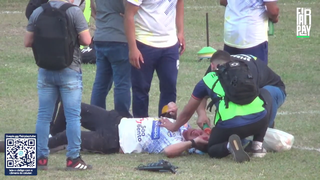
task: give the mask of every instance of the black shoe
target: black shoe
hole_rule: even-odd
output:
[[[66,170],[70,171],[79,170],[91,170],[92,168],[92,166],[91,165],[87,165],[81,158],[81,156],[78,156],[80,157],[74,159],[68,158],[67,159]]]
[[[40,170],[48,170],[48,165],[47,167],[48,159],[47,157],[41,157],[37,159],[37,169]]]
[[[246,162],[246,161],[250,161],[250,157],[249,156],[244,150],[242,146],[241,141],[238,135],[234,134],[229,137],[229,148],[228,148],[230,152],[231,152],[233,156],[235,161],[239,163]]]

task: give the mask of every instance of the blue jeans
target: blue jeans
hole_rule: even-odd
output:
[[[269,126],[270,127],[272,127],[273,124],[277,113],[278,107],[279,109],[284,102],[286,98],[286,96],[284,92],[278,87],[269,85],[262,87],[267,90],[270,94],[273,99],[272,104],[272,108],[270,117]]]
[[[156,70],[159,80],[160,97],[158,109],[158,115],[160,116],[163,106],[167,104],[172,101],[172,102],[176,102],[176,88],[178,71],[179,55],[179,42],[173,46],[165,48],[158,48],[149,46],[138,41],[137,41],[137,46],[144,58],[144,63],[140,64],[141,68],[139,69],[132,67],[132,88],[133,98],[132,109],[134,117],[148,117],[149,93],[153,76],[154,71]]]
[[[226,51],[232,55],[241,54],[249,54],[254,56],[258,58],[267,64],[268,64],[268,41],[266,41],[256,46],[250,48],[242,49],[237,48],[233,47],[231,47],[225,44],[224,47],[224,51]]]
[[[66,156],[73,159],[79,156],[81,141],[81,130],[80,117],[82,94],[82,74],[76,71],[69,68],[64,69],[59,71],[53,71],[47,70],[40,68],[38,75],[38,83],[37,85],[38,89],[39,103],[38,116],[36,126],[36,132],[38,137],[37,148],[37,157],[48,157],[49,153],[48,143],[49,129],[50,124],[58,97],[60,96],[64,106],[64,110],[66,119],[66,130],[68,143]]]
[[[106,109],[106,98],[114,81],[114,109],[118,112],[123,116],[127,117],[131,117],[129,110],[130,110],[131,100],[131,91],[130,93],[131,85],[131,65],[129,61],[128,54],[128,47],[127,43],[115,42],[103,42],[95,41],[94,43],[96,51],[96,65],[97,67],[95,80],[93,86],[91,98],[91,104]]]

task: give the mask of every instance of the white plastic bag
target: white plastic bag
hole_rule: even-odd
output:
[[[263,147],[268,151],[274,151],[279,152],[289,150],[292,148],[294,141],[294,136],[286,132],[276,129],[272,128],[268,128],[266,132],[266,134],[264,138]]]

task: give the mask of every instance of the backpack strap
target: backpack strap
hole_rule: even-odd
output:
[[[74,6],[76,6],[70,3],[64,3],[59,9],[64,12],[66,12],[70,7]]]
[[[52,8],[51,4],[49,2],[47,3],[41,4],[41,6],[43,9],[43,11],[47,11],[45,10]]]
[[[214,97],[216,98],[212,98],[212,100],[207,106],[207,111],[208,109],[211,113],[213,105],[218,102],[218,101],[222,99],[221,97]],[[219,80],[218,78],[213,85],[211,89],[213,93],[214,86],[215,87]]]

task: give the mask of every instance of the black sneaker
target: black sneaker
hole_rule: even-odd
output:
[[[241,141],[238,135],[234,134],[229,137],[229,148],[228,148],[230,152],[231,152],[233,156],[235,161],[239,163],[245,162],[246,161],[250,161],[250,157],[249,156],[244,150],[242,146]]]
[[[72,171],[77,170],[91,170],[92,168],[92,166],[91,165],[87,165],[81,158],[81,156],[78,156],[80,157],[74,159],[68,158],[67,159],[66,170]]]
[[[47,157],[41,157],[37,159],[37,169],[40,170],[48,170],[48,165],[47,167],[48,159]]]

